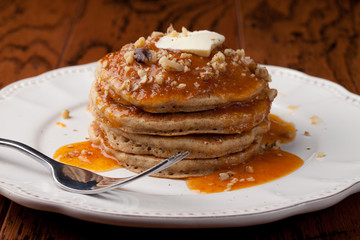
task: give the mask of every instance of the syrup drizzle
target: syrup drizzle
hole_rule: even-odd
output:
[[[264,149],[261,154],[257,154],[244,164],[225,169],[220,170],[205,176],[189,178],[185,180],[190,190],[200,193],[212,193],[230,191],[266,183],[285,176],[289,174],[302,166],[303,160],[297,156],[281,149],[279,144],[285,144],[294,140],[296,135],[296,130],[294,124],[283,120],[279,117],[275,115],[270,115],[270,131],[264,135],[262,143],[263,143]],[[108,154],[99,147],[87,141],[64,145],[58,149],[54,155],[54,159],[65,163],[99,172],[114,170],[123,166],[115,158]]]

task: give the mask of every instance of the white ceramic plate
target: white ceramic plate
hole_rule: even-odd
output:
[[[296,140],[283,149],[299,155],[305,162],[301,168],[285,177],[259,186],[228,192],[212,194],[196,194],[190,191],[182,180],[159,179],[150,177],[128,185],[124,188],[97,196],[78,195],[61,190],[54,183],[49,173],[43,166],[19,152],[11,149],[0,147],[0,194],[25,206],[37,209],[56,212],[84,220],[116,225],[146,227],[184,227],[193,228],[246,226],[274,221],[298,214],[321,209],[331,206],[353,193],[359,191],[360,167],[360,159],[357,152],[360,132],[357,121],[360,117],[360,97],[350,93],[338,85],[328,81],[306,75],[296,71],[278,67],[267,66],[273,78],[272,87],[278,88],[279,94],[274,103],[272,112],[286,120],[294,122],[298,130]],[[62,145],[85,140],[87,136],[87,128],[92,118],[86,110],[89,87],[94,78],[95,63],[80,66],[58,69],[36,77],[19,81],[2,89],[0,93],[0,137],[14,139],[28,144],[50,156]],[[63,109],[70,109],[72,118],[64,120],[60,117]],[[122,169],[106,173],[113,176],[129,174],[126,170]],[[323,152],[326,156],[320,159],[316,157],[317,152]],[[57,122],[63,122],[67,127],[58,127]],[[311,136],[303,135],[306,130]],[[317,124],[311,124],[315,117]]]

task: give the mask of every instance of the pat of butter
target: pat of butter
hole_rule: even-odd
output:
[[[155,44],[157,48],[177,50],[184,52],[192,53],[204,57],[208,57],[211,53],[214,48],[220,45],[224,42],[225,38],[224,36],[215,32],[205,30],[200,31],[192,31],[194,32],[187,31],[186,34],[181,33],[174,36],[170,35],[166,35],[160,38]]]

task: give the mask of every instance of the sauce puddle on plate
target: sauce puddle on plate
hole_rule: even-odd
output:
[[[270,131],[264,135],[262,144],[263,148],[262,153],[254,156],[244,164],[217,171],[211,174],[204,176],[185,179],[186,183],[190,190],[199,193],[212,193],[230,191],[262,184],[280,178],[289,174],[302,166],[303,160],[291,153],[281,150],[280,145],[291,142],[296,137],[296,130],[294,124],[284,121],[279,117],[275,115],[270,115]],[[53,156],[56,160],[72,165],[88,169],[89,170],[100,172],[121,168],[122,166],[115,158],[107,154],[99,147],[88,141],[64,145],[58,149]]]
[[[122,167],[120,163],[113,157],[104,152],[101,148],[93,144],[89,141],[83,141],[85,142],[80,142],[66,145],[59,148],[54,154],[53,158],[61,162],[71,165],[76,166],[97,172],[101,172],[113,170]]]
[[[266,150],[262,153],[254,156],[245,164],[235,166],[226,170],[221,170],[205,176],[190,178],[186,180],[188,188],[194,192],[203,193],[213,193],[236,190],[261,184],[280,178],[298,169],[304,162],[297,156],[279,149],[272,149],[270,150]]]
[[[280,144],[288,143],[294,140],[296,135],[296,130],[294,124],[283,120],[279,117],[275,115],[270,115],[270,131],[264,135],[262,143],[264,149],[262,153],[254,156],[245,163],[244,164],[232,167],[225,170],[220,170],[205,176],[190,178],[186,180],[188,188],[194,192],[203,193],[213,193],[236,190],[238,189],[250,187],[269,182],[287,175],[294,171],[303,165],[303,160],[295,155],[280,149]]]

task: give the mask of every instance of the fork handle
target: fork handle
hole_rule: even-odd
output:
[[[7,147],[10,147],[21,151],[29,155],[35,159],[40,163],[46,167],[50,169],[52,169],[52,165],[51,164],[55,162],[55,161],[44,154],[33,148],[23,143],[16,141],[8,139],[0,138],[0,145]]]

